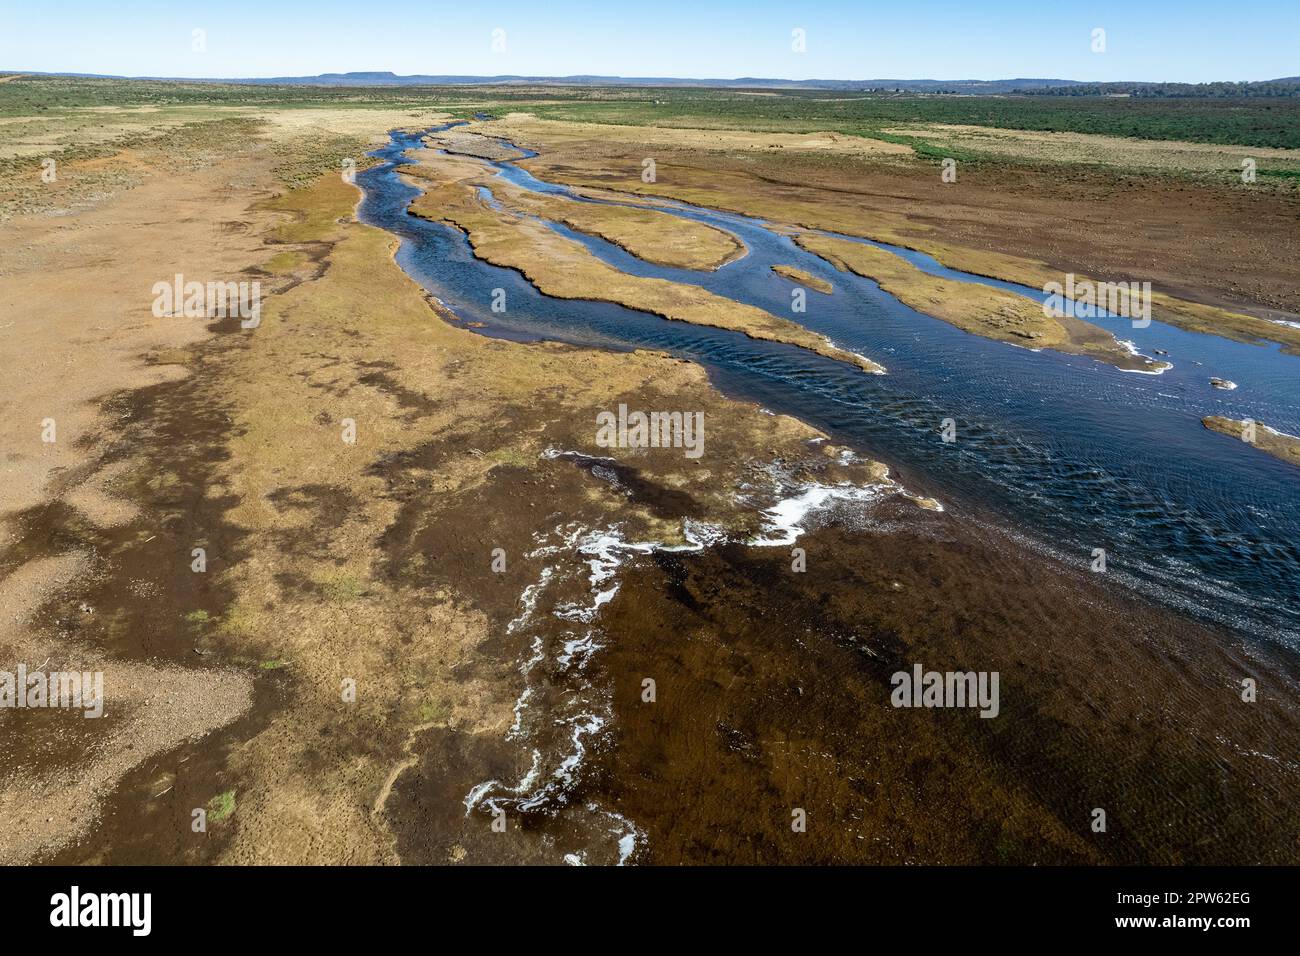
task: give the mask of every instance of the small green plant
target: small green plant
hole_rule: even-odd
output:
[[[367,583],[355,575],[344,573],[339,573],[321,582],[322,591],[326,599],[334,603],[342,604],[356,601],[360,599],[367,593]]]
[[[521,468],[526,467],[532,462],[532,458],[522,449],[514,447],[504,447],[491,451],[486,457],[492,461],[509,466]]]
[[[442,700],[431,700],[423,703],[417,709],[416,716],[419,723],[423,724],[440,722],[445,720],[451,715],[451,708],[447,702]]]
[[[208,821],[212,823],[220,822],[233,814],[236,807],[235,790],[231,789],[218,794],[211,799],[208,804]]]

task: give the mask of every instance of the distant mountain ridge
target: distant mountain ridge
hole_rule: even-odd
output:
[[[377,87],[384,86],[563,85],[567,86],[666,87],[721,89],[770,89],[844,91],[892,91],[918,93],[980,95],[1022,93],[1054,95],[1204,96],[1246,95],[1300,95],[1300,76],[1248,82],[1223,81],[1197,84],[1145,81],[1092,82],[1054,78],[1019,78],[988,80],[880,79],[848,80],[792,80],[777,78],[745,77],[722,79],[666,77],[628,77],[584,74],[563,76],[491,75],[399,75],[389,71],[360,71],[299,76],[232,78],[131,77],[78,73],[48,73],[6,70],[0,74],[23,72],[33,76],[145,80],[244,85]]]
[[[957,80],[953,81],[885,79],[851,80],[791,80],[779,78],[747,77],[716,79],[668,77],[629,77],[585,74],[560,76],[499,75],[495,76],[447,75],[418,75],[402,76],[385,71],[320,74],[316,76],[242,79],[227,81],[258,85],[341,85],[347,86],[392,85],[568,85],[727,88],[854,90],[901,90],[909,92],[1009,92],[1015,89],[1036,89],[1071,86],[1080,81],[1058,79]]]

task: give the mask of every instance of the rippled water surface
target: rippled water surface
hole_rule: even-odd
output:
[[[374,154],[387,162],[357,176],[365,194],[359,218],[402,237],[397,263],[464,319],[485,323],[483,333],[520,340],[550,339],[613,348],[653,347],[701,362],[724,392],[800,418],[900,469],[907,480],[950,505],[1009,526],[1037,545],[1086,567],[1096,547],[1107,551],[1108,574],[1168,605],[1256,637],[1300,647],[1300,470],[1200,426],[1207,414],[1262,420],[1283,431],[1300,434],[1300,358],[1281,354],[1277,347],[1240,344],[1155,323],[1142,330],[1117,317],[1094,320],[1147,354],[1163,349],[1175,367],[1161,375],[1126,373],[1085,358],[1033,351],[976,337],[908,308],[866,279],[841,273],[757,220],[671,202],[667,211],[732,231],[748,246],[748,254],[712,273],[651,266],[607,242],[549,224],[626,272],[692,283],[795,321],[885,365],[889,374],[877,377],[795,347],[756,341],[737,333],[674,322],[606,303],[559,300],[541,295],[516,272],[477,261],[460,231],[409,215],[405,208],[418,193],[394,173],[405,150],[421,145],[419,135],[394,133],[390,144]],[[832,296],[807,290],[807,312],[791,312],[791,284],[769,270],[774,263],[790,264],[834,283]],[[885,246],[928,271],[1039,297],[1038,291],[954,272],[917,253]],[[568,194],[509,163],[495,163],[499,175],[527,188]],[[505,289],[508,312],[491,312],[493,289]],[[1232,393],[1211,388],[1211,375],[1240,383]],[[957,442],[941,441],[941,422],[955,420]]]

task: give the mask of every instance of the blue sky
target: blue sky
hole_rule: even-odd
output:
[[[1072,2],[1058,0],[793,2],[682,0],[574,2],[559,0],[372,3],[333,0],[212,2],[103,0],[0,0],[0,69],[205,77],[296,75],[355,70],[389,70],[404,74],[601,74],[708,77],[767,76],[797,79],[1057,77],[1086,80],[1257,80],[1300,74],[1300,0]],[[791,51],[791,30],[806,30],[807,52]],[[1092,52],[1092,31],[1105,29],[1106,52]],[[505,52],[492,51],[492,30],[505,30]],[[192,50],[193,30],[206,30],[206,51]]]

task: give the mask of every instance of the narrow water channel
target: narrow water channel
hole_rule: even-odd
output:
[[[406,150],[421,146],[421,134],[393,132],[390,144],[372,154],[385,161],[356,177],[364,193],[358,217],[403,239],[397,263],[464,320],[482,323],[481,333],[522,341],[545,339],[616,349],[655,348],[701,363],[724,393],[800,418],[893,467],[913,489],[939,497],[951,511],[1010,529],[1026,543],[1086,568],[1096,547],[1106,549],[1108,575],[1166,605],[1258,639],[1300,649],[1300,471],[1199,424],[1209,414],[1260,420],[1289,433],[1300,433],[1300,360],[1271,345],[1247,345],[1154,323],[1142,330],[1117,317],[1094,320],[1149,356],[1161,349],[1174,367],[1160,375],[1126,373],[1090,359],[1025,349],[975,336],[908,308],[867,279],[838,272],[759,220],[674,202],[665,211],[726,229],[744,240],[748,254],[712,273],[666,268],[643,262],[608,242],[549,224],[625,272],[695,284],[797,322],[883,364],[889,373],[878,377],[795,347],[750,339],[742,334],[670,321],[607,303],[560,300],[541,295],[519,273],[477,261],[459,230],[410,215],[406,208],[418,192],[396,174]],[[791,312],[791,284],[770,271],[783,262],[833,282],[834,294],[807,293],[807,312]],[[1038,291],[952,271],[919,253],[884,245],[926,270],[964,281],[993,284],[1036,298]],[[569,195],[566,187],[541,182],[512,162],[489,163],[501,176],[525,188]],[[941,424],[948,417],[956,422],[956,442],[941,441]],[[1240,383],[1232,393],[1211,388],[1211,375]],[[491,311],[495,289],[505,289],[507,312]]]

